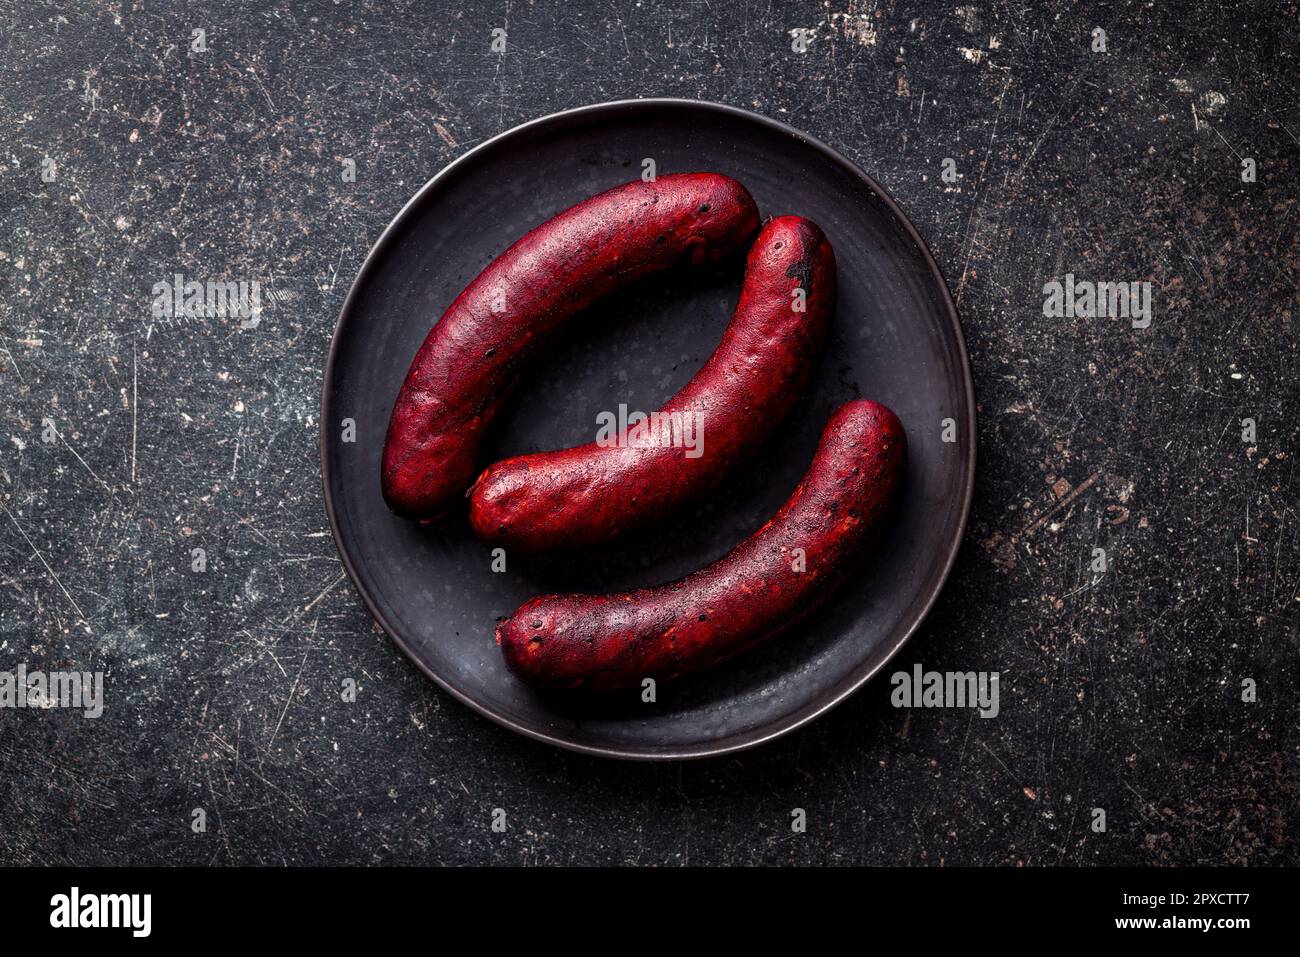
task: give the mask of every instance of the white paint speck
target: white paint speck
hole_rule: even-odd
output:
[[[855,41],[864,46],[876,46],[878,36],[872,22],[870,14],[862,13],[831,13],[831,19],[832,27],[838,29],[846,39]]]
[[[1203,106],[1203,112],[1207,115],[1213,116],[1220,112],[1227,103],[1227,99],[1225,95],[1220,92],[1211,90],[1204,94],[1202,98]]]

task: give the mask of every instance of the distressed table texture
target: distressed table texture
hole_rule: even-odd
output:
[[[898,864],[1295,863],[1300,781],[1296,725],[1300,563],[1297,302],[1298,15],[1295,4],[995,3],[504,3],[54,4],[38,1],[0,7],[0,211],[0,668],[103,670],[106,708],[97,720],[66,709],[0,709],[0,860],[9,863],[894,863]],[[526,119],[586,103],[654,94],[718,100],[781,119],[828,142],[878,179],[909,213],[947,275],[965,327],[980,405],[979,470],[969,531],[945,594],[896,664],[1001,673],[1000,715],[985,721],[968,709],[896,710],[883,678],[804,730],[757,750],[699,764],[631,765],[562,753],[485,722],[425,680],[374,627],[342,571],[325,523],[317,464],[318,394],[330,333],[353,274],[389,219],[428,177],[468,148]],[[1082,280],[1151,282],[1152,322],[1044,316],[1044,285],[1069,273]],[[261,321],[154,316],[154,285],[179,273],[188,279],[259,281]],[[792,832],[792,809],[806,809],[807,833]],[[491,830],[493,808],[506,809],[506,832]],[[491,52],[494,28],[506,30],[506,52]]]

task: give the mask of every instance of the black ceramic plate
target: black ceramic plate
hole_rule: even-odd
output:
[[[877,184],[828,147],[777,122],[729,106],[658,98],[579,108],[524,124],[473,149],[434,177],[396,217],[364,262],[337,322],[323,381],[321,458],[326,506],[341,559],[372,615],[421,670],[464,703],[509,728],[559,746],[609,756],[652,759],[710,756],[756,745],[811,721],[869,680],[903,644],[932,605],[955,558],[968,511],[974,472],[974,399],[959,321],[938,268],[913,227]],[[411,358],[436,318],[478,272],[527,230],[589,195],[639,177],[648,157],[658,172],[713,171],[733,176],[750,188],[764,216],[795,213],[814,219],[830,237],[839,263],[839,297],[830,342],[807,394],[751,466],[707,500],[655,530],[593,552],[526,559],[510,556],[504,574],[492,571],[490,551],[473,537],[463,514],[426,528],[391,515],[380,494],[379,463],[388,417]],[[659,688],[657,703],[642,703],[638,694],[596,701],[535,693],[508,674],[494,641],[495,623],[541,592],[607,590],[666,582],[714,560],[759,527],[786,499],[807,467],[831,409],[858,395],[884,402],[899,415],[910,437],[910,463],[900,516],[868,564],[832,602],[783,639],[711,672]],[[486,459],[590,442],[601,410],[653,410],[687,381],[715,349],[738,297],[743,263],[739,257],[705,274],[684,271],[637,287],[592,309],[518,390]],[[956,442],[942,441],[944,419],[953,419]],[[345,419],[355,421],[355,442],[342,441]]]

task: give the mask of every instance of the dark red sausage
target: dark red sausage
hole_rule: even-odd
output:
[[[598,298],[640,278],[682,262],[701,263],[716,259],[747,241],[758,227],[758,210],[746,189],[735,180],[718,174],[696,173],[660,177],[656,182],[634,182],[594,196],[532,230],[491,263],[460,295],[431,330],[412,363],[392,412],[382,460],[382,492],[393,511],[414,518],[436,518],[459,500],[475,475],[480,443],[524,361],[551,331]]]
[[[483,541],[525,552],[590,545],[608,540],[623,531],[653,523],[718,483],[782,421],[801,392],[826,335],[836,296],[835,256],[823,232],[812,222],[795,215],[774,219],[763,228],[748,255],[744,285],[732,319],[717,350],[697,374],[650,419],[651,437],[637,447],[592,443],[565,450],[513,457],[489,466],[470,490],[470,522]]]
[[[609,691],[637,685],[645,678],[668,679],[710,667],[783,632],[827,598],[841,584],[878,533],[898,499],[905,471],[906,439],[902,425],[890,410],[872,401],[856,400],[841,406],[829,420],[808,473],[773,519],[720,560],[678,581],[656,587],[604,595],[548,595],[532,599],[499,625],[495,634],[509,668],[524,681],[541,687]],[[804,570],[796,570],[798,549],[803,549]]]

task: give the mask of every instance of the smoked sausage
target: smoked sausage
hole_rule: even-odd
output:
[[[906,464],[906,437],[901,423],[888,408],[868,400],[854,400],[840,407],[830,417],[808,473],[776,515],[752,536],[716,562],[677,581],[655,587],[603,595],[548,595],[531,599],[497,627],[496,638],[509,668],[525,682],[543,688],[612,691],[639,685],[644,678],[667,680],[715,665],[786,631],[831,595],[840,586],[884,526],[900,495]]]
[[[635,181],[589,198],[530,231],[492,262],[462,292],[433,327],[414,358],[393,408],[382,456],[381,486],[390,509],[409,518],[433,519],[447,512],[462,496],[476,473],[481,442],[526,359],[567,319],[605,295],[633,281],[684,262],[699,264],[717,259],[747,242],[759,227],[757,207],[747,190],[734,179],[709,172],[661,176],[654,182]]]
[[[621,419],[617,434],[574,448],[513,457],[491,465],[470,488],[470,521],[476,534],[487,543],[523,553],[601,544],[625,531],[652,524],[719,483],[779,425],[801,393],[826,336],[834,305],[837,280],[833,250],[823,232],[809,219],[785,215],[767,222],[749,251],[742,291],[731,321],[717,349],[696,375],[660,409],[625,429]]]

